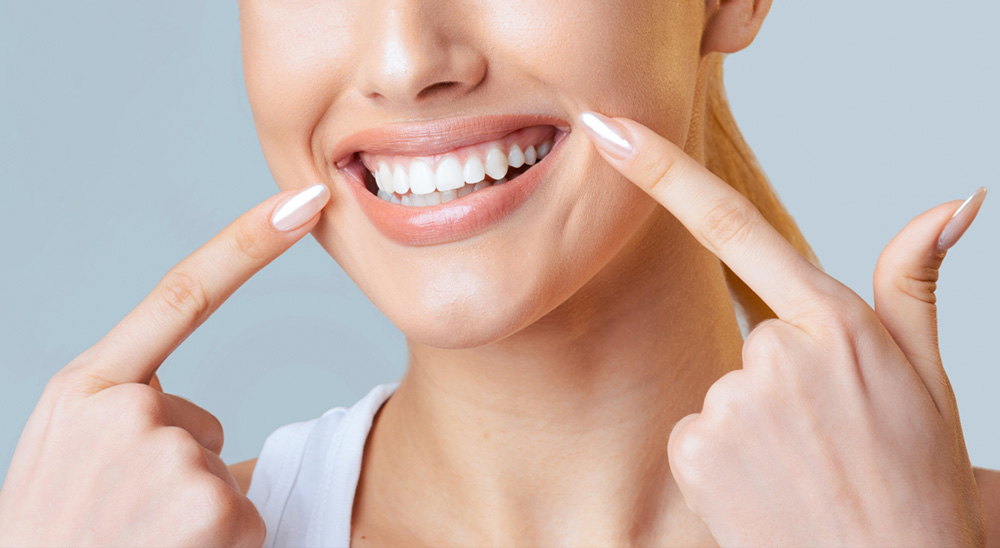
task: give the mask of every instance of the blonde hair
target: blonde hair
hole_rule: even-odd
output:
[[[793,218],[785,208],[737,126],[727,100],[723,80],[723,54],[713,53],[708,61],[704,138],[705,161],[706,167],[745,196],[756,206],[771,225],[780,233],[805,257],[822,270],[819,260],[801,232]],[[764,319],[776,317],[775,313],[737,276],[723,263],[726,279],[732,296],[742,313],[746,331]]]

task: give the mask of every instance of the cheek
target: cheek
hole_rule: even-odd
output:
[[[337,193],[312,234],[374,304],[410,338],[441,349],[473,347],[503,338],[538,320],[569,299],[634,238],[656,204],[610,168],[581,133],[576,135],[550,180],[505,225],[471,239],[442,246],[409,248],[382,239],[345,192]],[[511,102],[526,108],[534,99],[547,106],[557,103],[570,115],[586,107],[642,121],[676,142],[682,142],[689,123],[697,59],[697,44],[680,31],[682,17],[646,17],[635,12],[654,2],[500,0],[477,3],[475,18],[497,24],[478,26],[470,37],[488,56],[495,79],[487,103],[499,111]],[[364,40],[342,2],[317,2],[304,9],[304,2],[292,0],[248,1],[240,8],[247,87],[263,151],[280,188],[303,186],[321,176],[323,158],[314,151],[314,130],[335,117],[346,119],[343,105],[336,102],[356,75],[351,46]],[[335,3],[341,6],[337,14],[321,13]]]
[[[469,239],[441,246],[415,247],[398,246],[369,231],[363,217],[354,218],[354,208],[347,206],[327,214],[313,232],[318,241],[342,267],[377,308],[412,340],[438,348],[470,348],[499,340],[529,326],[572,297],[634,237],[656,205],[640,190],[608,167],[580,136],[553,178],[503,226]]]
[[[319,176],[319,166],[312,154],[310,140],[313,130],[328,112],[335,97],[343,93],[352,72],[353,47],[357,43],[356,14],[336,2],[318,2],[308,6],[299,1],[248,0],[241,4],[240,17],[244,75],[255,124],[263,152],[280,189],[299,187],[314,182]]]
[[[489,32],[490,47],[499,52],[496,57],[503,65],[501,70],[516,73],[524,85],[536,84],[542,90],[557,90],[566,95],[576,111],[588,108],[614,115],[625,115],[644,123],[676,142],[683,143],[688,130],[700,55],[700,28],[704,7],[702,2],[636,2],[632,0],[583,1],[579,0],[504,0],[485,4],[496,11],[482,14],[484,20],[503,21]],[[503,17],[501,13],[523,13],[526,17]]]

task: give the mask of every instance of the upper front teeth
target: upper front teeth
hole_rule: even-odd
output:
[[[418,160],[411,162],[409,172],[409,185],[411,192],[419,194],[426,194],[435,191],[435,176],[429,164],[423,161]]]
[[[499,148],[492,148],[487,152],[485,164],[485,170],[487,175],[494,179],[498,179],[505,176],[509,167],[508,160],[508,156],[502,152]]]
[[[477,155],[470,155],[465,162],[463,169],[463,181],[468,184],[473,184],[478,182],[484,180],[486,175],[484,163]]]
[[[485,150],[485,154],[475,149],[466,150],[464,162],[459,153],[451,153],[438,156],[435,168],[430,158],[418,157],[385,157],[379,158],[362,155],[364,162],[373,175],[379,188],[387,193],[404,194],[429,194],[435,191],[455,190],[484,181],[487,175],[496,181],[507,176],[508,169],[534,164],[548,154],[553,145],[553,138],[548,138],[536,147],[532,145],[523,151],[517,142],[510,146],[506,154],[499,144],[491,144]]]
[[[463,176],[463,167],[455,156],[447,156],[440,161],[435,173],[436,181],[435,188],[442,191],[458,189],[465,184]]]

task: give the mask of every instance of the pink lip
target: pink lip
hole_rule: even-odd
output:
[[[513,115],[439,120],[428,123],[391,126],[366,130],[352,135],[339,142],[330,156],[332,163],[341,163],[348,180],[348,186],[361,208],[382,235],[398,243],[411,246],[441,244],[471,236],[502,220],[523,203],[537,189],[561,149],[561,143],[570,129],[562,119],[537,115]],[[371,193],[365,186],[366,170],[360,161],[344,163],[354,152],[361,151],[386,154],[427,155],[444,153],[459,147],[500,138],[519,129],[536,125],[551,125],[559,129],[552,149],[546,157],[520,175],[500,185],[494,185],[442,204],[416,207],[387,202]]]
[[[570,126],[565,120],[551,116],[532,114],[499,115],[453,118],[372,128],[354,133],[337,142],[329,156],[331,166],[339,164],[354,153],[362,150],[374,154],[391,154],[423,156],[445,153],[460,147],[500,138],[521,128],[542,125],[551,125],[563,132],[570,132]]]

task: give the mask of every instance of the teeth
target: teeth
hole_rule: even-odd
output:
[[[550,151],[553,145],[553,140],[546,140],[538,147],[537,151],[538,159],[544,158]]]
[[[463,169],[457,157],[453,155],[447,155],[439,164],[435,173],[435,187],[440,191],[448,191],[457,189],[464,185]]]
[[[505,176],[508,170],[509,165],[507,156],[497,147],[491,147],[487,154],[485,164],[485,172],[493,179],[499,179]]]
[[[464,162],[460,158],[462,153],[448,153],[431,158],[425,157],[372,157],[364,160],[378,187],[377,196],[385,201],[408,206],[429,206],[448,202],[495,184],[504,184],[509,170],[534,165],[548,155],[555,144],[551,138],[522,150],[519,143],[512,144],[507,155],[499,142],[465,152]],[[481,152],[485,148],[485,161]]]
[[[380,162],[378,168],[376,179],[378,186],[386,192],[389,193],[393,192],[392,181],[392,177],[388,165],[384,162]]]
[[[457,198],[460,198],[473,192],[493,185],[505,183],[507,179],[501,179],[494,182],[482,181],[473,185],[464,185],[457,190],[435,191],[424,194],[418,194],[408,193],[401,196],[393,193],[389,193],[381,189],[377,191],[378,197],[385,201],[406,206],[429,206],[448,202]]]
[[[525,156],[522,150],[519,145],[515,143],[511,148],[508,157],[508,163],[510,167],[518,168],[524,165],[525,161]]]
[[[426,162],[421,160],[417,160],[410,163],[409,178],[410,190],[416,194],[428,194],[435,191],[435,181],[434,173]]]
[[[392,188],[396,194],[403,195],[409,192],[409,183],[408,185],[409,178],[405,169],[401,165],[396,165],[391,180],[386,182],[387,186],[391,184]]]
[[[463,170],[463,178],[465,183],[474,184],[483,180],[486,176],[485,169],[483,162],[477,155],[470,155],[466,161]]]

